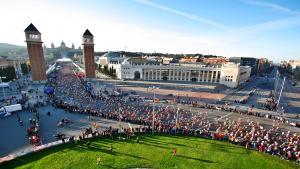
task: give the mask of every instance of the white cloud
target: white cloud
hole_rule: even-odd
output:
[[[300,12],[292,10],[283,6],[276,4],[268,2],[263,1],[251,0],[240,0],[241,2],[252,5],[263,7],[269,8],[273,10],[279,11],[285,13],[293,15],[299,15],[300,13]]]
[[[179,16],[184,17],[188,19],[196,21],[207,24],[211,26],[223,29],[227,29],[231,28],[227,26],[205,18],[191,14],[185,12],[170,8],[166,6],[161,5],[150,1],[148,0],[133,0],[139,3],[147,5],[164,11],[169,12],[170,12]]]

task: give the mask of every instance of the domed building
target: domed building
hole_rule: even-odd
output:
[[[47,55],[51,55],[55,57],[60,57],[58,58],[64,57],[68,58],[72,57],[76,54],[77,55],[81,55],[82,53],[81,49],[80,48],[76,49],[75,50],[75,46],[76,45],[72,44],[72,47],[68,47],[64,41],[62,39],[62,41],[59,47],[55,47],[53,43],[51,43],[51,48],[45,48],[45,52]]]

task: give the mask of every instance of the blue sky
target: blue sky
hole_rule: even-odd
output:
[[[275,61],[294,59],[300,59],[300,0],[294,0],[171,0],[87,0],[83,1],[77,0],[51,0],[46,1],[29,0],[25,2],[21,0],[12,0],[0,3],[0,21],[8,26],[0,28],[1,42],[25,45],[23,29],[31,22],[41,31],[44,43],[49,46],[52,41],[58,46],[62,39],[70,46],[72,42],[78,47],[81,43],[80,37],[86,27],[95,35],[96,50],[102,51],[113,50],[122,50],[151,52],[182,53],[195,53],[212,54],[225,56],[266,57]]]

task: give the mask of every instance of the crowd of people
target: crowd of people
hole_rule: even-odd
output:
[[[110,119],[132,123],[140,125],[140,127],[128,129],[116,129],[117,132],[124,131],[128,133],[135,132],[153,132],[169,133],[174,135],[179,134],[206,137],[221,140],[226,140],[232,143],[241,145],[247,148],[251,148],[274,155],[278,155],[283,158],[291,160],[300,160],[300,137],[299,133],[292,133],[279,128],[276,121],[272,126],[267,128],[260,124],[249,120],[247,121],[226,119],[218,121],[219,120],[210,119],[208,113],[197,112],[193,112],[183,109],[160,106],[155,106],[140,99],[131,100],[129,96],[103,95],[94,96],[86,90],[84,81],[79,78],[72,70],[72,65],[66,63],[60,71],[54,72],[49,84],[55,88],[54,95],[51,96],[53,106],[65,109],[66,111],[86,114],[89,116],[97,116]],[[116,130],[111,129],[107,132],[111,133]],[[95,133],[89,129],[88,134]],[[154,118],[154,128],[151,126]]]
[[[29,143],[36,146],[40,145],[40,130],[39,132],[40,128],[39,129],[40,121],[40,117],[39,112],[35,109],[31,109],[32,113],[34,113],[34,118],[29,118],[29,122],[30,126],[27,130],[28,140],[29,138]]]
[[[280,114],[274,115],[267,113],[254,112],[253,109],[254,108],[249,108],[246,110],[242,110],[237,107],[239,106],[230,106],[226,104],[224,105],[214,104],[210,104],[204,103],[206,104],[197,103],[197,101],[195,101],[188,104],[194,107],[209,109],[214,110],[220,110],[224,111],[231,112],[248,115],[253,116],[270,119],[273,119],[279,122],[284,123],[289,123],[289,120]],[[298,125],[298,123],[294,126],[299,127],[300,123]],[[298,117],[297,115],[296,118]]]

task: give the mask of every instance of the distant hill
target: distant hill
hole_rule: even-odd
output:
[[[27,56],[27,50],[25,46],[21,46],[5,43],[0,43],[0,56],[16,57],[17,56]]]
[[[21,46],[5,43],[0,43],[0,50],[15,49],[25,48],[25,46]]]

